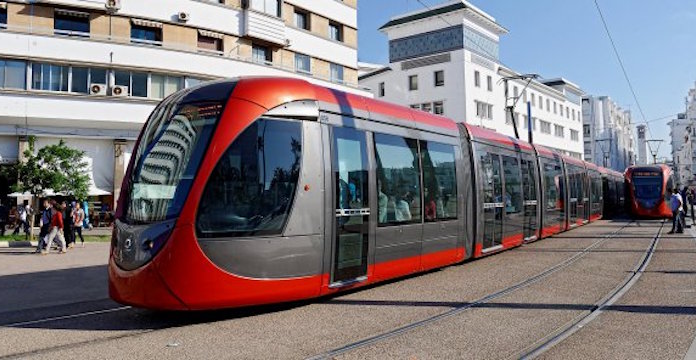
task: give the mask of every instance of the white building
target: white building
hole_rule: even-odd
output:
[[[696,175],[696,170],[693,165],[696,160],[696,156],[693,151],[695,147],[696,137],[696,129],[693,125],[696,118],[689,118],[688,113],[679,113],[676,119],[671,120],[668,124],[670,127],[670,137],[671,153],[673,161],[673,168],[679,185],[693,185],[693,180]]]
[[[136,138],[149,113],[162,98],[177,90],[209,79],[254,75],[299,77],[321,85],[370,96],[368,92],[358,90],[357,37],[357,0],[46,0],[38,1],[2,0],[0,7],[0,164],[17,162],[26,147],[27,136],[37,136],[37,149],[64,139],[68,145],[85,151],[90,170],[92,199],[113,206]],[[12,179],[0,179],[0,200],[6,196]]]
[[[466,1],[451,1],[434,7],[394,17],[380,29],[388,36],[390,61],[389,65],[360,76],[359,81],[362,87],[371,89],[376,98],[447,116],[457,121],[475,124],[509,135],[515,135],[505,110],[506,103],[503,77],[520,76],[517,72],[501,65],[499,57],[499,37],[509,32],[491,16]],[[581,111],[581,88],[563,79],[544,81],[530,81],[509,80],[509,97],[519,96],[519,100],[514,110],[520,123],[520,137],[526,140],[527,102],[531,102],[534,142],[556,149],[578,158],[582,157],[582,143],[579,135],[582,128]]]
[[[584,96],[582,101],[584,152],[586,161],[622,172],[628,167],[635,164],[635,140],[631,112],[620,107],[609,96]]]

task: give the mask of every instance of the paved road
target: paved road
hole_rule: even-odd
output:
[[[601,221],[591,225],[490,257],[334,297],[299,303],[258,308],[187,314],[159,313],[123,307],[107,299],[105,264],[109,244],[93,243],[64,255],[37,256],[16,250],[0,252],[0,358],[70,359],[155,358],[307,358],[441,314],[458,311],[451,316],[348,352],[337,354],[336,358],[394,358],[419,359],[442,358],[507,358],[516,357],[577,317],[590,311],[594,305],[624,281],[645,253],[659,227],[659,222],[632,223],[613,238],[597,241],[604,235],[617,231],[628,223],[621,221]],[[696,240],[689,235],[662,237],[646,273],[614,306],[591,323],[542,355],[547,358],[684,358],[696,333]],[[524,281],[569,259],[573,259],[556,271],[487,302],[471,307],[472,303],[486,296]]]

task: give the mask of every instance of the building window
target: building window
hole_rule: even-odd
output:
[[[80,36],[84,37],[89,36],[90,30],[89,13],[68,10],[56,9],[54,13],[54,33],[56,34],[74,36]]]
[[[295,26],[298,28],[306,30],[310,30],[309,18],[309,14],[303,11],[298,10],[296,9],[294,14]]]
[[[412,91],[417,90],[418,88],[418,76],[416,75],[412,75],[408,77],[409,85],[409,90]]]
[[[295,56],[295,69],[297,72],[309,74],[311,73],[310,58],[309,56],[301,54],[296,53]]]
[[[560,113],[560,116],[563,117],[564,115],[564,107],[561,105],[559,109]]]
[[[583,124],[583,136],[585,137],[589,137],[591,134],[591,128],[589,124],[585,124],[584,126]]]
[[[566,106],[565,109],[566,118],[569,119],[570,119],[570,110],[568,106]]]
[[[336,41],[343,42],[343,34],[342,27],[339,23],[330,22],[329,25],[329,38],[332,40]]]
[[[493,91],[493,83],[492,78],[491,76],[487,76],[487,90],[489,91]]]
[[[486,102],[475,101],[476,107],[476,113],[477,117],[479,117],[483,119],[492,119],[493,106],[490,104],[484,103]]]
[[[557,104],[554,100],[553,105],[553,110],[554,114],[557,114]]]
[[[443,115],[444,113],[444,105],[443,101],[438,101],[433,103],[433,110],[434,114],[439,115]]]
[[[559,125],[554,125],[554,134],[556,137],[560,137],[563,138],[564,136],[564,127]]]
[[[533,93],[531,93],[531,102],[532,106],[533,106],[537,105],[535,103],[535,94]]]
[[[344,81],[344,68],[342,65],[331,63],[330,66],[330,81],[339,83],[343,83]]]
[[[513,89],[513,94],[515,99],[517,99],[519,95],[517,86],[514,86]]]
[[[541,120],[540,121],[540,129],[542,133],[546,134],[550,134],[551,132],[551,124],[548,122]]]
[[[549,113],[551,111],[550,108],[550,101],[547,97],[546,102],[546,109]]]
[[[211,36],[203,35],[199,33],[198,38],[197,46],[199,50],[206,52],[210,52],[215,53],[222,54],[223,50],[222,43],[222,38],[218,36]]]
[[[168,96],[177,91],[182,89],[182,82],[183,82],[181,77],[171,76],[156,74],[151,74],[151,82],[150,97],[157,99],[162,99]]]
[[[252,61],[256,63],[263,64],[272,64],[272,52],[268,48],[268,47],[255,44],[252,44]]]
[[[131,42],[134,43],[156,45],[161,46],[162,42],[162,31],[161,27],[140,25],[134,23],[131,27]]]
[[[570,132],[570,136],[572,141],[574,141],[578,142],[579,140],[579,132],[576,130],[572,130],[571,128]]]
[[[0,88],[11,89],[20,89],[22,90],[26,89],[26,64],[24,61],[6,60],[0,59]]]
[[[34,63],[32,66],[32,89],[36,90],[55,91],[68,92],[68,67],[64,66],[42,63]]]
[[[437,87],[442,86],[444,86],[445,79],[444,78],[444,71],[440,70],[441,71],[435,71],[434,74],[434,80],[435,84],[433,84]]]
[[[124,71],[114,71],[114,85],[125,87],[127,88],[126,94],[135,97],[141,97],[145,98],[148,97],[148,73],[143,73]]]
[[[251,9],[277,17],[281,17],[281,0],[249,0]]]
[[[70,72],[71,76],[71,82],[70,91],[76,93],[88,94],[92,84],[99,84],[105,87],[108,83],[106,79],[107,77],[107,70],[105,69],[80,67],[72,67]]]
[[[385,95],[385,84],[384,82],[380,82],[378,86],[378,96],[380,97],[384,97]]]
[[[522,92],[523,103],[526,104],[527,102],[527,94],[526,90]]]
[[[410,108],[418,110],[420,110],[420,104],[414,104],[410,105]]]
[[[4,8],[0,7],[0,28],[6,28],[7,26],[7,11],[6,7]]]
[[[475,87],[480,87],[480,75],[479,71],[475,71],[474,74],[474,83]]]
[[[576,113],[574,109],[572,111],[572,120],[576,120]]]
[[[428,113],[432,112],[432,104],[430,103],[424,103],[422,104],[421,105],[421,110]]]
[[[542,109],[543,111],[543,98],[540,94],[538,98],[539,109]]]

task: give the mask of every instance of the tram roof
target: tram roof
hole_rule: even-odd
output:
[[[421,128],[435,127],[442,130],[457,131],[457,126],[455,122],[448,118],[374,99],[312,84],[307,81],[301,79],[277,77],[246,77],[238,80],[237,86],[233,92],[232,97],[242,98],[253,102],[269,110],[286,103],[303,100],[314,100],[325,103],[333,105],[338,108],[341,114],[361,117],[358,110],[364,111],[371,115],[383,115],[399,125]]]
[[[528,143],[510,136],[505,135],[482,127],[470,124],[464,124],[472,140],[485,141],[491,143],[495,143],[528,151],[533,151],[533,147]]]

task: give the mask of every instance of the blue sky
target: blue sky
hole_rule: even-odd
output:
[[[510,32],[501,38],[501,62],[521,73],[537,73],[546,78],[564,77],[577,84],[588,94],[611,96],[621,107],[632,109],[634,123],[641,123],[643,119],[625,80],[602,25],[593,0],[529,0],[523,1],[501,0],[495,1],[474,0],[470,2],[491,15]],[[652,120],[685,111],[684,98],[696,80],[696,1],[690,0],[649,1],[645,0],[598,0],[647,120]],[[391,17],[407,11],[423,9],[417,0],[363,0],[358,2],[359,60],[387,64],[388,60],[387,39],[377,29]],[[648,137],[666,140],[660,147],[660,156],[669,156],[669,129],[666,124],[668,119],[650,122]],[[444,2],[440,0],[421,0],[427,4],[432,5]]]

